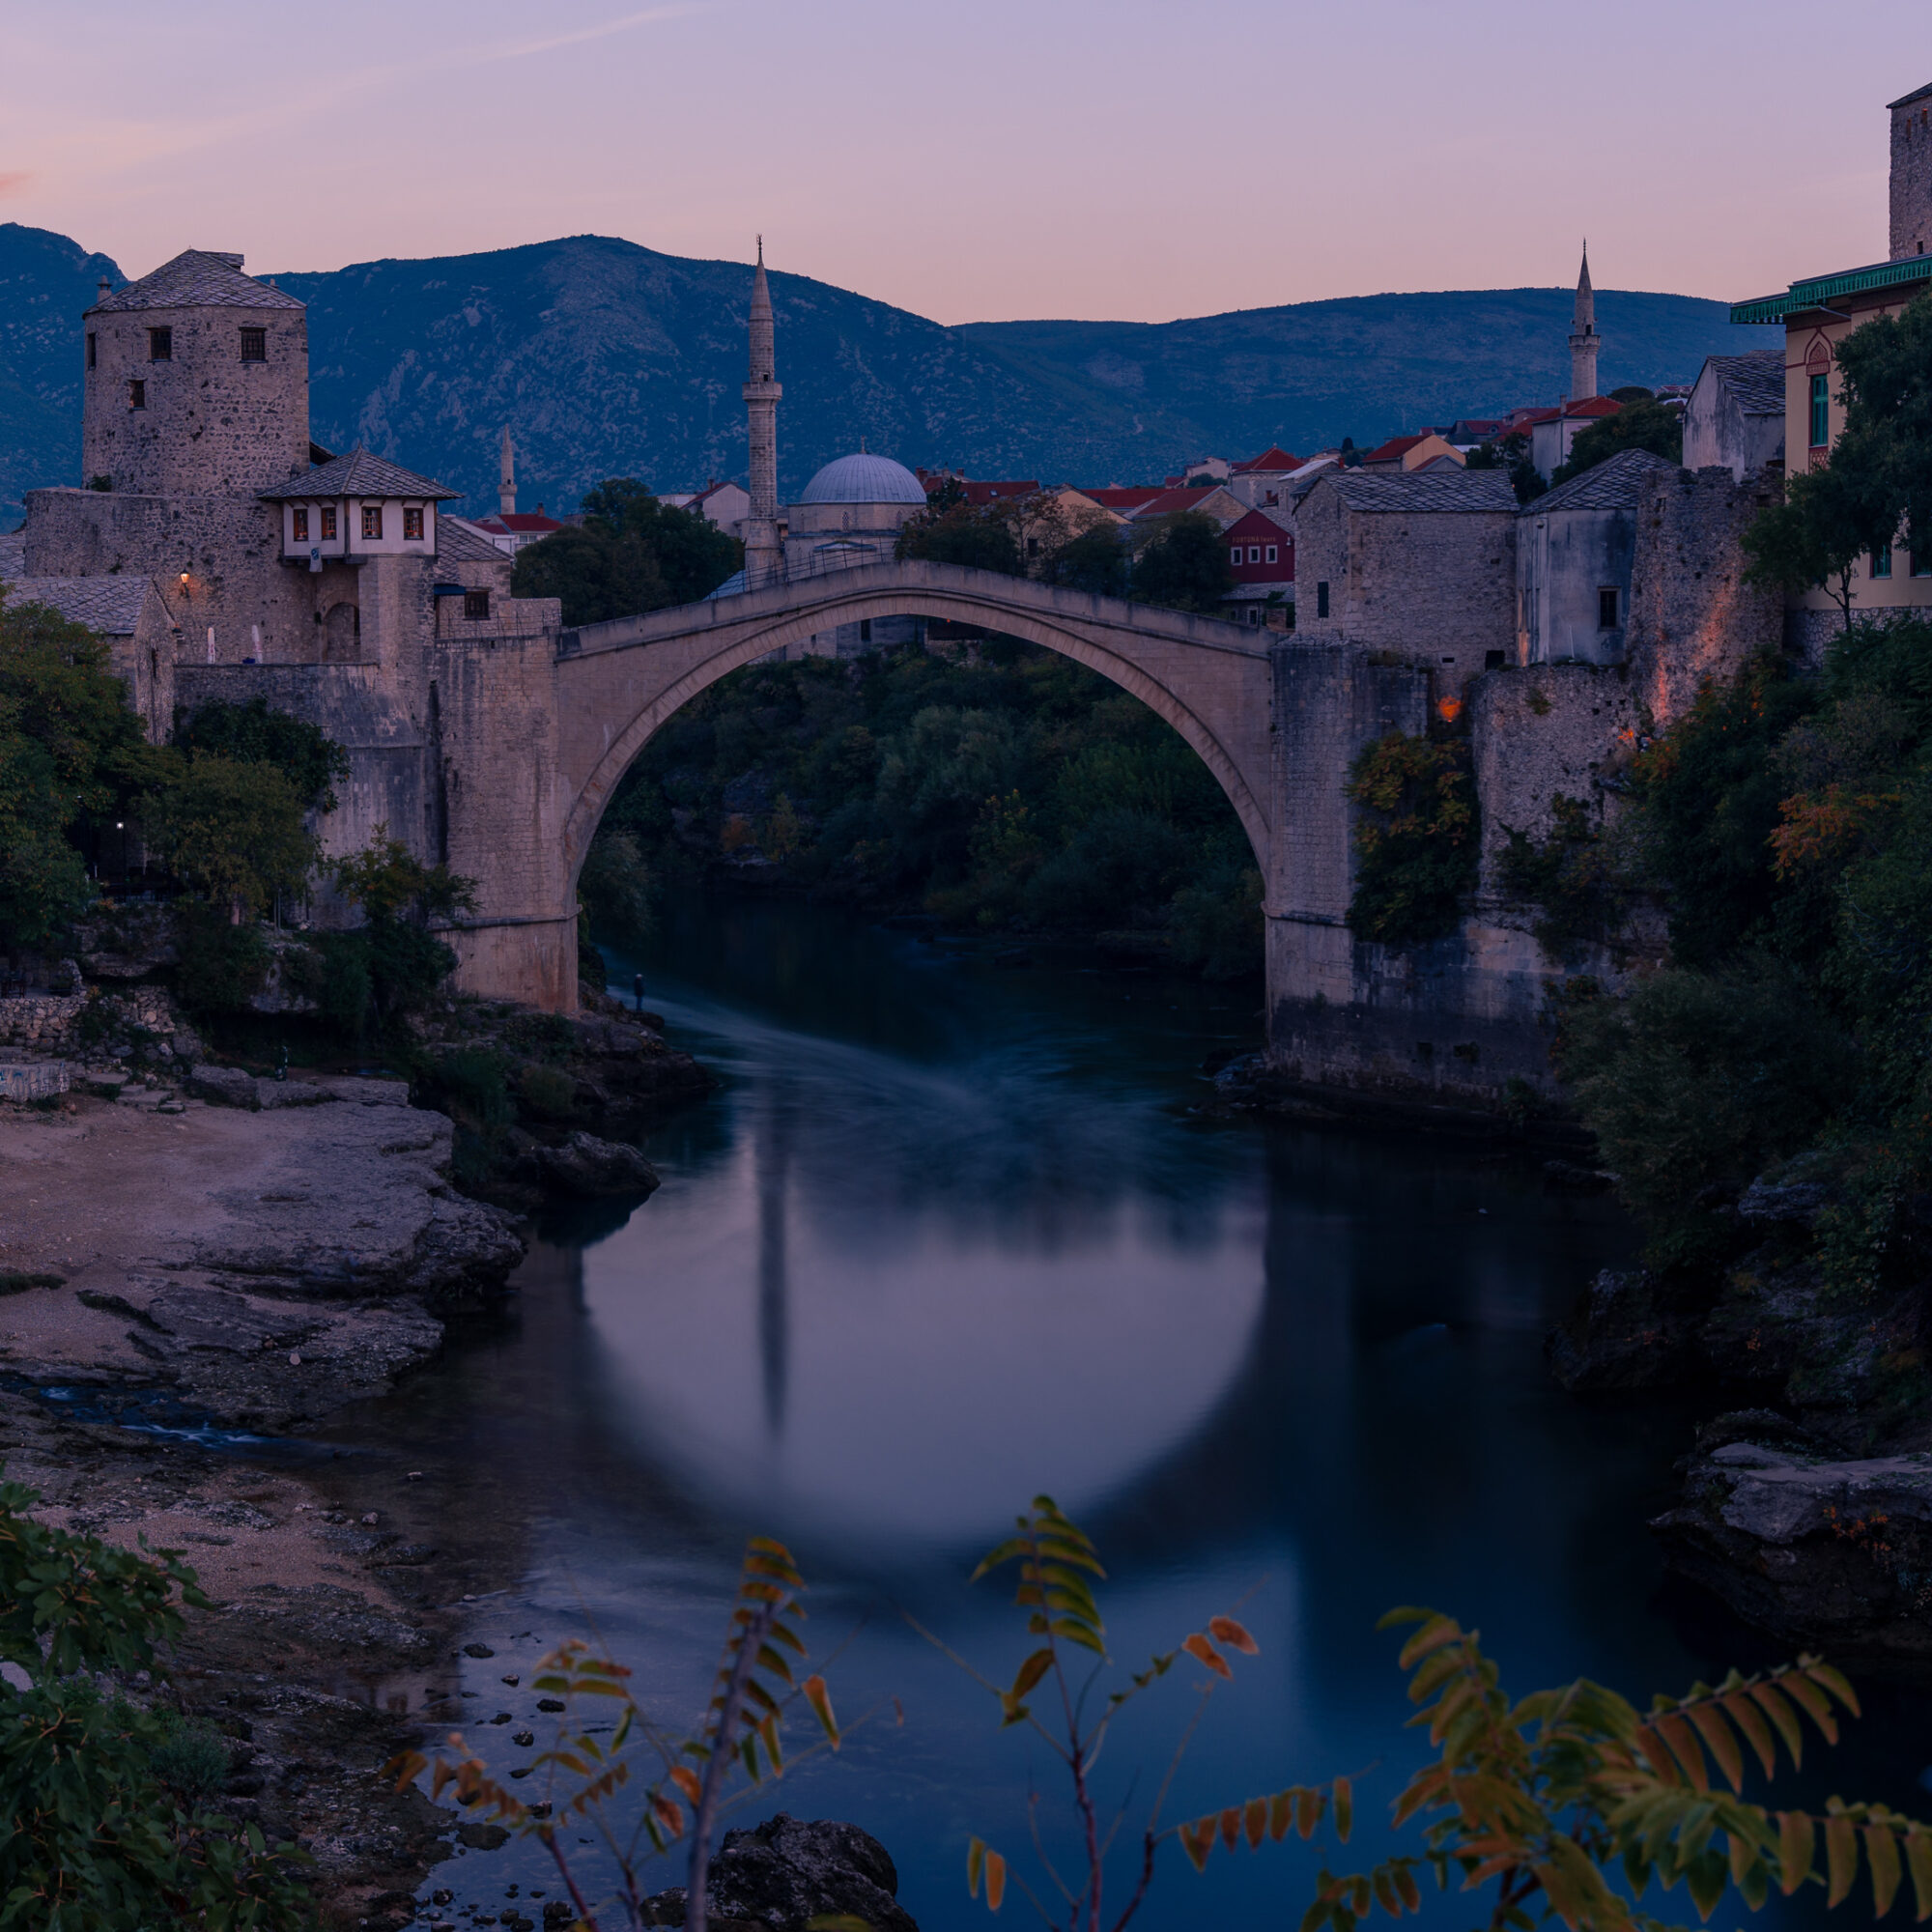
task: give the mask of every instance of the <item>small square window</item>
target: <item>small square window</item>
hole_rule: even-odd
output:
[[[156,362],[172,360],[172,328],[167,327],[149,327],[149,360]]]
[[[422,507],[406,507],[403,512],[404,527],[403,535],[406,541],[421,541],[424,536],[424,513]]]
[[[137,410],[146,408],[145,383],[142,379],[130,380],[128,386],[128,408]]]
[[[469,620],[487,620],[491,613],[491,592],[487,589],[467,589],[464,596],[464,617]]]
[[[1278,561],[1278,547],[1272,543],[1265,547],[1265,562],[1271,565]]]
[[[266,345],[266,327],[243,327],[240,329],[241,347],[241,360],[245,363],[262,363],[267,361]]]
[[[86,339],[86,368],[93,371],[98,365],[98,335],[90,331]]]
[[[1599,597],[1599,630],[1612,630],[1618,627],[1619,617],[1619,591],[1614,587],[1600,588]]]
[[[1259,564],[1262,560],[1262,548],[1259,544],[1247,546],[1247,560],[1249,564]]]
[[[334,541],[338,536],[337,508],[333,505],[323,505],[320,510],[320,536],[323,541]]]
[[[1236,545],[1231,547],[1230,555],[1231,566],[1239,566],[1243,560],[1243,551],[1241,546]]]
[[[292,540],[297,543],[306,543],[309,539],[309,515],[306,506],[297,506],[292,513]]]
[[[361,537],[366,540],[382,540],[384,533],[384,514],[382,504],[365,504],[361,511]]]

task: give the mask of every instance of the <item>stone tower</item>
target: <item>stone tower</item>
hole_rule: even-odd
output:
[[[1890,103],[1889,257],[1894,260],[1932,252],[1932,83]]]
[[[514,449],[509,426],[505,424],[502,431],[499,457],[499,514],[506,516],[515,514],[517,490],[514,467]]]
[[[140,280],[103,297],[84,317],[83,482],[135,495],[185,496],[248,491],[280,483],[309,463],[308,365],[304,305],[289,295],[242,273],[240,255],[189,250]]]
[[[782,572],[783,555],[777,526],[776,409],[782,391],[775,377],[774,321],[760,238],[750,309],[750,373],[742,392],[748,411],[750,452],[750,509],[744,525],[745,562],[749,585],[770,581]]]
[[[1572,360],[1572,371],[1569,397],[1570,401],[1582,401],[1598,394],[1598,359],[1601,338],[1595,327],[1594,297],[1587,262],[1587,246],[1585,242],[1569,342]]]

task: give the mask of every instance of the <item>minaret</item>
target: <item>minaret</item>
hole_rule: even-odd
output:
[[[514,467],[514,453],[510,428],[506,423],[501,435],[499,469],[499,514],[506,516],[516,513],[516,482]]]
[[[1587,262],[1587,245],[1585,242],[1569,344],[1572,359],[1570,401],[1581,401],[1598,395],[1598,359],[1601,338],[1596,328],[1594,315],[1594,297]]]
[[[774,580],[782,572],[783,554],[779,536],[776,469],[776,410],[782,389],[775,379],[774,321],[760,239],[751,299],[749,378],[742,390],[748,412],[750,454],[750,510],[744,526],[745,559],[748,586]]]

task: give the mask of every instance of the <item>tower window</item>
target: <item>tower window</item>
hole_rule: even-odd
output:
[[[1317,582],[1317,618],[1327,618],[1330,613],[1330,587],[1328,582]]]
[[[361,534],[364,540],[382,540],[384,533],[384,522],[383,507],[379,504],[363,505],[361,512]]]
[[[323,505],[320,509],[320,533],[322,541],[334,541],[337,537],[337,508],[333,505]]]
[[[266,328],[259,327],[243,327],[240,328],[241,348],[241,360],[245,363],[256,362],[266,362]]]
[[[467,589],[464,596],[464,617],[469,620],[487,620],[491,613],[491,592],[487,589]]]
[[[149,360],[156,362],[172,360],[172,328],[167,327],[149,327]]]
[[[98,365],[98,336],[93,332],[89,332],[86,339],[86,368],[93,371]]]
[[[409,541],[421,541],[424,535],[424,513],[422,507],[406,507],[403,512],[404,522],[404,540]]]
[[[1599,590],[1599,629],[1611,630],[1617,628],[1619,610],[1619,593],[1616,587],[1604,587]]]
[[[293,509],[292,516],[293,526],[292,531],[293,541],[297,543],[306,543],[309,539],[309,516],[306,506],[298,506]]]
[[[145,383],[142,379],[130,380],[128,386],[128,408],[133,409],[146,409]]]
[[[1824,374],[1814,374],[1809,379],[1809,445],[1814,448],[1826,447],[1829,442],[1829,378]]]

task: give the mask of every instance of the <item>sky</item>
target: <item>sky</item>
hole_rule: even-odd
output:
[[[1932,79],[1932,9],[1917,0],[665,0],[328,1],[0,1],[7,85],[0,119],[0,219],[61,231],[138,276],[186,246],[243,251],[255,273],[486,250],[592,231],[679,255],[747,261],[761,231],[769,262],[948,323],[1052,316],[1150,321],[1381,291],[1569,285],[1586,235],[1596,284],[1738,299],[1886,254],[1887,101]]]

